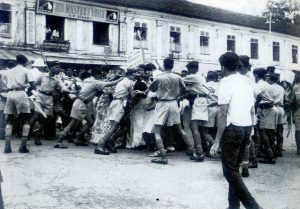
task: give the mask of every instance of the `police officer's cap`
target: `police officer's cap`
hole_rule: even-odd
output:
[[[135,69],[130,68],[128,69],[127,70],[125,75],[127,76],[132,75],[137,75],[138,71],[139,70]]]
[[[243,66],[248,67],[250,67],[251,66],[249,62],[250,58],[250,57],[246,55],[242,55],[240,56],[239,57],[239,58],[241,62],[243,65]]]
[[[187,69],[198,69],[199,65],[199,62],[197,61],[190,61],[186,66]]]
[[[27,57],[21,54],[20,54],[16,56],[17,63],[19,64],[23,64],[24,65],[28,63],[28,61]]]

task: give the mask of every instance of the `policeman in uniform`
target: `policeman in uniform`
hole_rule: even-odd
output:
[[[274,93],[270,84],[265,81],[264,79],[266,76],[267,71],[263,68],[256,68],[253,72],[258,87],[261,93],[258,95],[256,103],[258,108],[257,110],[259,119],[259,129],[260,135],[266,156],[264,160],[258,161],[261,163],[272,164],[276,163],[275,157],[276,151],[274,146],[275,138],[275,111],[273,110],[274,102]]]
[[[41,137],[43,131],[46,126],[46,122],[47,122],[52,119],[53,115],[53,95],[55,91],[70,93],[72,93],[71,91],[66,88],[66,87],[61,85],[54,77],[56,75],[60,72],[57,68],[51,68],[49,74],[50,75],[40,75],[40,76],[35,83],[35,85],[39,87],[37,87],[37,91],[36,104],[35,111],[34,115],[31,121],[31,131],[36,123],[39,119],[40,124],[38,133],[35,138],[35,144],[37,145],[41,145],[40,137]],[[46,117],[47,115],[47,121],[46,118],[41,114],[41,110],[42,112]]]
[[[204,155],[202,147],[202,143],[200,134],[199,129],[199,125],[201,121],[208,121],[208,105],[206,96],[209,94],[208,89],[204,88],[206,81],[204,76],[198,74],[199,64],[197,61],[191,61],[186,66],[188,70],[189,74],[183,79],[185,84],[187,87],[187,91],[190,98],[190,102],[192,107],[191,122],[191,131],[192,129],[193,140],[186,142],[187,145],[190,152],[192,153],[191,160],[194,160],[198,162],[204,162]]]
[[[275,68],[275,70],[274,73],[270,75],[270,79],[269,83],[271,84],[274,94],[274,105],[273,110],[275,111],[276,115],[276,152],[278,157],[282,157],[283,139],[283,127],[284,121],[283,119],[284,115],[284,111],[283,107],[285,92],[284,88],[278,84],[279,80],[280,74],[277,73]]]
[[[6,86],[8,91],[7,97],[7,101],[4,110],[6,117],[5,142],[5,146],[4,153],[11,153],[12,151],[11,147],[12,127],[14,115],[19,115],[22,120],[23,124],[22,133],[22,138],[21,145],[19,149],[19,153],[28,153],[29,151],[26,146],[30,125],[29,126],[30,120],[30,107],[29,98],[25,91],[28,86],[28,84],[33,85],[31,76],[30,75],[29,70],[25,67],[29,60],[23,55],[16,55],[17,66],[9,70],[6,74]]]

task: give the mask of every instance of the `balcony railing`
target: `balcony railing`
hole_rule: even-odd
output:
[[[182,51],[182,45],[178,43],[170,43],[170,51],[174,52],[178,52],[178,53]]]
[[[209,55],[210,54],[210,50],[209,47],[206,47],[200,46],[200,54]]]
[[[149,44],[147,40],[134,40],[133,45],[134,48],[139,49],[148,49],[149,48]]]
[[[5,37],[11,37],[11,23],[0,23],[0,36]]]

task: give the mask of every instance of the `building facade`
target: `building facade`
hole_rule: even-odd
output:
[[[14,51],[24,50],[29,56],[35,57],[41,54],[49,61],[59,60],[64,63],[99,65],[109,65],[132,66],[145,62],[161,63],[165,57],[172,56],[176,61],[175,69],[181,71],[189,60],[196,60],[200,62],[200,67],[205,71],[219,69],[218,59],[221,54],[227,51],[233,51],[240,55],[250,55],[252,67],[263,67],[271,65],[284,70],[300,70],[298,58],[298,53],[300,42],[300,33],[292,28],[286,31],[275,27],[272,31],[268,31],[268,24],[261,18],[239,14],[191,3],[186,3],[182,0],[166,0],[142,1],[91,0],[87,1],[79,0],[0,0],[0,47],[1,59],[9,58],[8,54],[14,55]],[[183,9],[176,10],[176,4],[183,2]],[[173,3],[169,8],[165,2]],[[235,17],[228,21],[228,17]]]

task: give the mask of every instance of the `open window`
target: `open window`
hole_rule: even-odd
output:
[[[135,22],[134,31],[134,39],[140,41],[147,40],[147,24],[145,23]]]
[[[258,59],[258,39],[251,39],[250,48],[251,46],[251,59]]]
[[[0,37],[11,37],[11,5],[3,3],[0,3]]]
[[[296,45],[292,45],[292,63],[293,63],[297,64],[298,62],[298,47]]]
[[[207,32],[201,31],[200,38],[200,53],[203,54],[208,54],[210,53],[209,48],[209,33]]]
[[[181,31],[179,27],[177,27],[171,26],[170,29],[170,51],[177,52],[181,52]]]
[[[93,23],[93,44],[97,45],[101,45],[108,46],[109,44],[109,25],[108,23],[94,22]]]
[[[64,22],[65,18],[61,17],[53,16],[46,16],[46,33],[45,40],[48,41],[64,41]]]
[[[227,35],[227,51],[230,52],[235,52],[236,48],[235,40],[235,36],[231,35]]]
[[[273,61],[280,61],[280,43],[278,42],[273,42]]]

